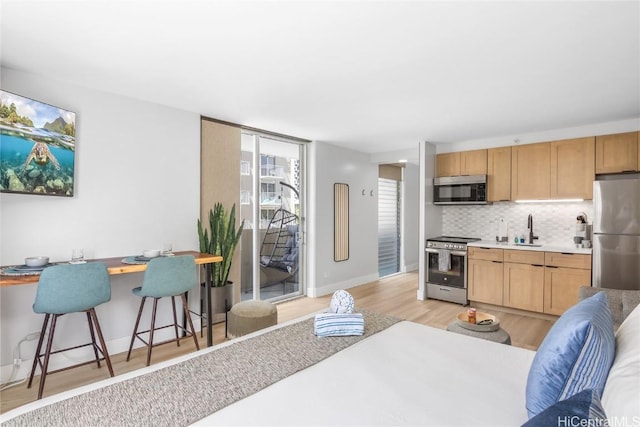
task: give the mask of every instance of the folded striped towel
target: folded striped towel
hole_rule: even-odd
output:
[[[320,337],[327,336],[340,336],[363,335],[364,331],[364,319],[362,313],[341,314],[343,313],[323,313],[315,315],[314,330],[315,335]]]

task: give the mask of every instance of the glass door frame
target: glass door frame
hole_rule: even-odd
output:
[[[275,135],[250,129],[243,129],[242,133],[253,137],[253,159],[252,188],[254,203],[253,202],[252,219],[253,226],[252,233],[252,277],[253,299],[261,300],[260,284],[260,249],[262,244],[260,223],[261,219],[260,211],[261,185],[261,162],[260,141],[262,139],[297,145],[299,154],[300,180],[298,200],[299,204],[299,231],[298,278],[298,290],[279,297],[270,298],[266,301],[279,301],[306,295],[307,280],[307,254],[306,235],[307,189],[308,141],[289,137]]]

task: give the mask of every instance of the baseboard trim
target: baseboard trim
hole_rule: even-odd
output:
[[[338,290],[347,289],[358,286],[378,280],[378,272],[373,274],[367,275],[354,278],[344,281],[325,285],[321,287],[315,288],[309,288],[307,291],[307,296],[314,298],[323,296],[331,294]]]

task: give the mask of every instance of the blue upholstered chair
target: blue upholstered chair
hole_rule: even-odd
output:
[[[180,340],[178,329],[182,329],[188,336],[192,336],[196,347],[199,351],[199,346],[187,305],[186,292],[198,284],[197,270],[194,257],[190,254],[185,256],[163,257],[151,259],[148,263],[144,276],[142,286],[132,289],[133,294],[142,298],[138,314],[131,339],[126,361],[130,360],[131,353],[136,337],[147,345],[147,358],[146,363],[149,367],[152,348],[157,345],[175,341],[180,345]],[[171,297],[173,312],[173,324],[156,327],[155,322],[158,300],[164,297]],[[151,317],[151,325],[149,330],[137,332],[147,296],[154,299]],[[177,338],[156,344],[153,344],[154,330],[173,327]],[[181,297],[188,328],[184,327],[177,322],[175,299],[176,295]],[[147,342],[139,335],[149,333]]]
[[[101,263],[88,263],[76,265],[64,264],[48,267],[43,270],[40,276],[33,308],[34,312],[46,314],[40,335],[28,384],[30,389],[37,366],[41,367],[41,375],[38,394],[38,399],[42,398],[47,373],[53,373],[57,371],[48,372],[50,355],[86,346],[92,346],[96,359],[71,366],[76,367],[96,362],[99,368],[101,359],[106,362],[110,376],[114,376],[112,366],[95,310],[95,307],[112,299],[110,281],[106,266]],[[54,351],[51,352],[57,320],[62,315],[85,311],[87,318],[91,339],[90,343]],[[49,320],[51,320],[45,352],[41,353],[43,343]],[[99,347],[96,342],[96,332],[100,343]]]

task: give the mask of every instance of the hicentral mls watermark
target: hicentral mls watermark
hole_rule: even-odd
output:
[[[605,418],[587,419],[577,416],[559,416],[558,418],[557,427],[640,427],[640,415],[636,416],[628,417],[615,417]]]

